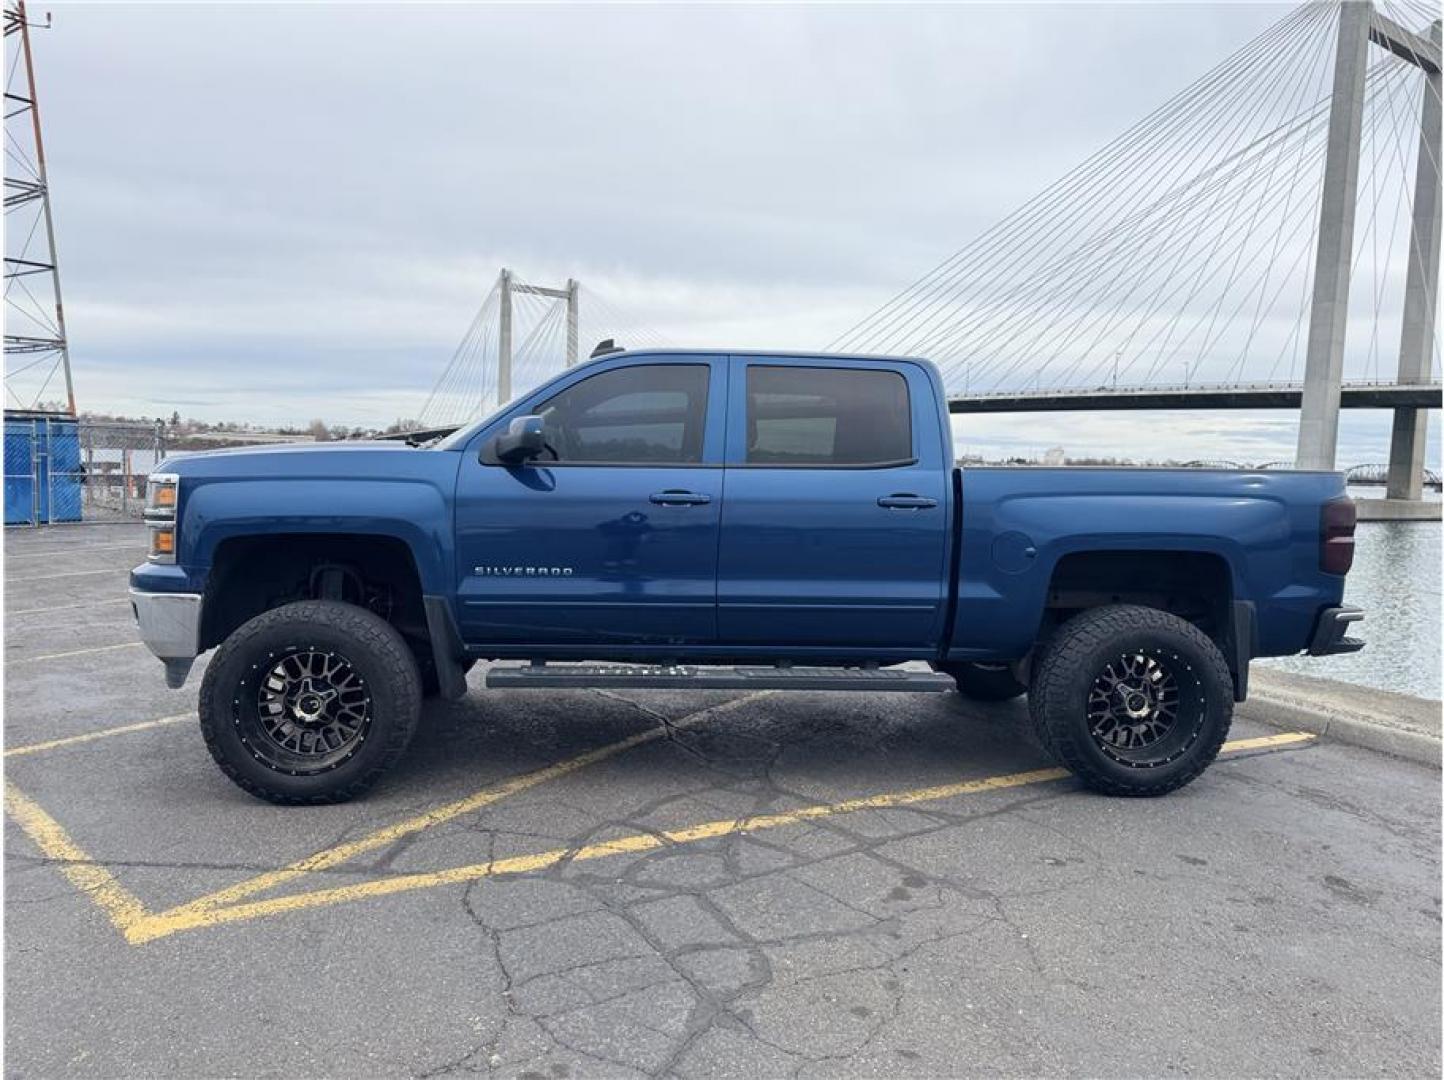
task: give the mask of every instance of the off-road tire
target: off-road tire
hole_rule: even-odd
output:
[[[1008,664],[982,664],[965,662],[936,665],[938,670],[953,677],[960,695],[971,700],[982,702],[1000,702],[1016,698],[1027,692],[1027,686],[1016,679]]]
[[[1142,606],[1118,604],[1099,607],[1080,613],[1057,629],[1033,668],[1028,707],[1043,746],[1089,787],[1107,795],[1156,797],[1177,790],[1200,776],[1214,760],[1228,735],[1233,710],[1233,686],[1227,663],[1214,642],[1194,625],[1170,613]],[[1182,730],[1193,737],[1167,762],[1133,767],[1108,756],[1090,731],[1088,700],[1099,672],[1115,658],[1135,653],[1152,654],[1177,667],[1192,683],[1180,693],[1197,712]]]
[[[346,802],[368,791],[404,752],[416,728],[420,712],[421,684],[413,654],[395,628],[373,613],[346,603],[319,600],[292,603],[267,611],[244,624],[220,646],[206,671],[199,695],[199,721],[208,750],[222,771],[242,789],[261,799],[284,806]],[[292,776],[266,763],[242,741],[242,707],[256,691],[253,682],[268,660],[296,648],[336,650],[364,679],[369,698],[368,724],[350,757],[324,772]]]

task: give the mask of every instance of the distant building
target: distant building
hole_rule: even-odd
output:
[[[1050,467],[1063,466],[1065,463],[1065,452],[1063,447],[1059,446],[1055,446],[1045,451],[1043,459],[1043,464]]]

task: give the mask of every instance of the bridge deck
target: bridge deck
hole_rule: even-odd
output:
[[[1189,387],[1179,386],[1148,388],[1100,388],[1093,390],[1034,391],[977,395],[954,395],[949,397],[949,410],[954,413],[1198,409],[1298,409],[1302,401],[1302,383],[1226,387],[1212,386]],[[1444,393],[1439,382],[1416,384],[1346,384],[1341,391],[1341,407],[1390,409],[1408,407],[1439,409],[1444,401]]]

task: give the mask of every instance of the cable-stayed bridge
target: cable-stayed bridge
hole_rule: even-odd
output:
[[[1440,30],[1423,3],[1346,1],[1301,6],[835,340],[838,350],[918,352],[940,363],[956,411],[1181,408],[1300,408],[1299,465],[1333,468],[1338,407],[1393,408],[1398,479],[1390,494],[1418,498],[1427,407],[1438,407],[1436,316],[1439,266]]]
[[[1437,312],[1440,247],[1441,32],[1436,10],[1420,0],[1324,0],[1300,6],[833,340],[831,352],[925,355],[940,365],[954,412],[1126,409],[1299,408],[1298,466],[1333,469],[1340,407],[1393,410],[1391,497],[1419,498],[1428,409],[1439,407]],[[448,367],[427,409],[435,420],[449,379],[495,404],[500,354],[494,345]],[[555,326],[511,358],[516,390],[566,363]],[[582,342],[613,336],[629,347],[658,343],[656,334],[629,333],[622,319],[594,318]]]

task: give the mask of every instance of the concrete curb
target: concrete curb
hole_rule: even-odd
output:
[[[1441,717],[1444,709],[1439,702],[1327,680],[1256,667],[1252,670],[1250,698],[1239,709],[1240,716],[1276,727],[1309,731],[1325,738],[1438,768],[1441,764]]]

